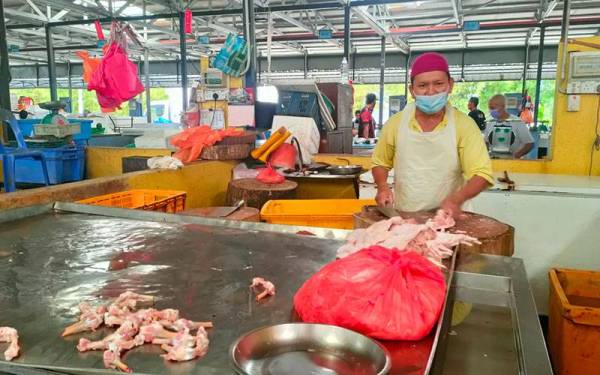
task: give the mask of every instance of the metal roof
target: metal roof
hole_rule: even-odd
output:
[[[433,50],[476,50],[493,47],[524,48],[526,44],[534,46],[538,45],[540,24],[546,25],[545,45],[556,45],[559,41],[563,2],[555,0],[427,0],[419,1],[351,0],[351,50],[359,55],[379,52],[381,48],[381,37],[386,36],[386,52],[391,54],[399,52]],[[242,33],[241,0],[200,0],[183,2],[170,0],[4,0],[8,43],[13,46],[10,54],[11,64],[46,63],[44,23],[51,23],[57,62],[78,61],[70,47],[80,45],[91,49],[96,43],[96,33],[92,24],[78,24],[78,21],[110,17],[150,15],[157,18],[147,21],[138,20],[130,22],[147,40],[151,60],[176,60],[179,56],[178,18],[162,18],[162,14],[175,14],[182,9],[181,4],[188,5],[195,13],[193,28],[195,37],[210,36],[210,45],[188,44],[187,51],[191,59],[216,52],[229,32]],[[273,57],[298,56],[339,55],[343,53],[344,9],[345,1],[290,0],[255,0],[256,12],[255,23],[258,51],[263,57],[268,53],[266,40],[270,12],[272,16],[273,43],[270,51]],[[569,37],[598,35],[600,27],[600,1],[584,0],[572,0]],[[317,37],[320,29],[332,29],[333,39],[324,40]],[[477,21],[479,30],[467,31],[463,26],[473,25],[468,21]],[[108,36],[108,24],[104,23],[104,32]],[[130,52],[135,56],[137,52],[134,47]],[[71,24],[59,24],[66,21]]]
[[[560,36],[560,20],[563,2],[543,0],[432,0],[428,1],[402,1],[386,4],[354,6],[351,12],[352,46],[358,53],[380,51],[380,35],[388,35],[387,51],[401,50],[404,41],[413,50],[469,48],[496,46],[524,46],[527,40],[532,46],[537,44],[537,24],[542,21],[559,21],[556,26],[548,27],[546,38],[548,44],[556,44]],[[109,0],[4,0],[8,28],[8,42],[22,49],[44,47],[44,28],[9,29],[18,24],[44,25],[44,23],[98,18],[110,15]],[[310,54],[341,53],[342,46],[339,40],[319,40],[315,35],[319,29],[330,28],[337,35],[344,30],[343,3],[330,2],[335,8],[281,11],[273,12],[273,38],[272,55],[298,54],[305,50]],[[178,21],[171,19],[155,19],[147,25],[148,45],[154,49],[154,58],[169,57],[169,51],[177,53],[178,44],[167,44],[178,39]],[[600,1],[572,0],[571,5],[572,25],[569,32],[573,36],[587,36],[597,34],[600,27]],[[241,14],[194,17],[194,34],[208,35],[217,42],[230,32],[242,32]],[[114,16],[138,16],[144,14],[144,7],[148,15],[156,14],[177,13],[179,3],[171,0],[119,0],[111,2]],[[54,28],[55,47],[74,44],[95,45],[96,35],[92,25],[67,25]],[[234,10],[241,7],[240,0],[189,1],[191,10],[204,11]],[[266,53],[266,41],[268,13],[259,12],[255,20],[260,52]],[[292,3],[278,0],[268,1],[255,1],[256,6],[276,7],[282,5],[299,7],[324,3],[312,0],[302,0]],[[45,59],[43,50],[10,54],[12,56]],[[469,21],[480,21],[481,29],[477,31],[463,31],[460,26]],[[208,51],[200,46],[191,46],[188,50],[192,56]],[[143,30],[143,21],[133,22],[139,32]],[[57,50],[57,54],[70,58],[71,53]],[[218,49],[220,42],[208,46],[213,50]],[[576,20],[585,20],[586,24],[577,24]]]

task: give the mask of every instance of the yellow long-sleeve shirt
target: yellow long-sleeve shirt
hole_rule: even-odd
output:
[[[456,128],[457,150],[464,177],[467,181],[474,176],[479,176],[487,180],[490,184],[494,184],[491,162],[486,146],[481,133],[474,121],[467,115],[455,109],[456,119],[455,124]],[[375,166],[380,166],[389,169],[393,169],[399,127],[401,122],[402,111],[391,117],[383,127],[379,140],[373,151],[372,162]],[[421,128],[414,116],[409,123],[409,128],[413,131],[422,132]],[[447,126],[447,119],[445,115],[443,119],[433,131],[438,131]]]

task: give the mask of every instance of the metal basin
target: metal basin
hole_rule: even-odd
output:
[[[370,375],[388,374],[391,364],[389,353],[381,345],[367,337],[355,332],[335,326],[317,324],[297,323],[289,323],[261,328],[250,332],[239,338],[231,347],[230,353],[233,366],[237,373],[246,375],[265,374],[275,375],[284,374],[288,375],[325,374],[331,375],[336,374]]]

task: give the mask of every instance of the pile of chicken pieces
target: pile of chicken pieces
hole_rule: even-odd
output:
[[[443,267],[442,260],[453,255],[452,247],[462,244],[469,246],[480,243],[477,239],[460,232],[452,233],[445,231],[454,226],[455,222],[450,213],[443,210],[438,210],[435,216],[423,224],[418,224],[414,219],[404,219],[399,216],[393,217],[388,220],[380,221],[365,229],[355,229],[347,238],[346,243],[337,250],[337,258],[343,258],[370,246],[377,245],[391,249],[414,251],[423,256],[439,267]]]
[[[125,351],[144,344],[152,344],[159,345],[167,353],[161,356],[170,361],[186,361],[205,356],[208,350],[209,340],[205,329],[214,327],[211,322],[195,322],[180,317],[178,310],[173,309],[157,310],[153,308],[143,308],[154,304],[154,297],[135,293],[128,291],[123,293],[111,304],[107,306],[102,305],[95,308],[84,302],[79,305],[81,315],[79,321],[66,328],[62,334],[62,337],[83,332],[94,331],[104,324],[109,327],[118,327],[115,332],[98,341],[91,341],[85,338],[80,339],[76,349],[82,352],[93,350],[104,350],[103,359],[105,367],[127,372],[132,371],[121,359],[121,354]],[[196,330],[195,336],[191,333]]]
[[[13,328],[9,327],[0,327],[0,342],[5,343],[9,343],[8,347],[4,353],[5,360],[10,361],[14,358],[18,356],[20,348],[18,344],[18,338],[19,338],[17,330]]]

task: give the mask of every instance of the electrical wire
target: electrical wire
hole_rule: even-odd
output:
[[[598,97],[598,101],[596,114],[595,137],[594,142],[592,145],[590,156],[589,171],[588,175],[591,176],[593,168],[594,156],[596,151],[600,151],[600,94]]]

